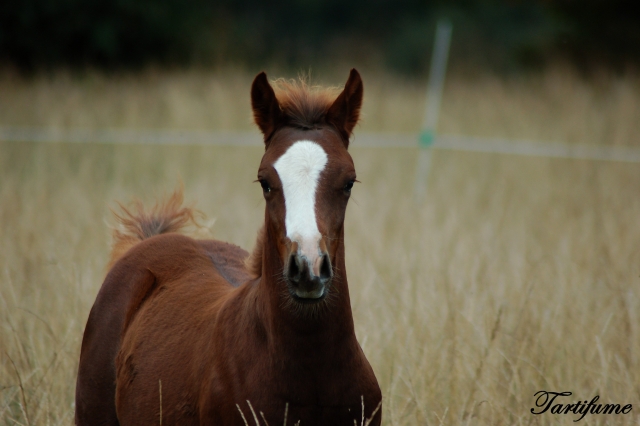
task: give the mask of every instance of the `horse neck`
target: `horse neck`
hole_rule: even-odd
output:
[[[275,337],[280,337],[285,339],[301,337],[305,339],[316,339],[327,341],[351,338],[355,340],[355,336],[344,257],[343,229],[338,236],[338,245],[336,249],[334,274],[326,306],[321,307],[315,315],[310,315],[306,312],[296,312],[284,298],[289,297],[283,277],[284,264],[280,257],[276,241],[276,236],[267,225],[263,248],[262,275],[257,289],[259,302],[263,307],[263,320],[267,328],[271,328]]]

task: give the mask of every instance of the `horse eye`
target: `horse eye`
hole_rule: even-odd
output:
[[[260,180],[260,183],[262,188],[265,193],[267,193],[271,191],[271,189],[267,181],[263,179],[264,180]]]
[[[349,193],[351,190],[354,184],[354,181],[350,181],[343,187],[344,191]]]

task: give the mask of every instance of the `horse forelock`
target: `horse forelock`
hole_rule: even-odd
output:
[[[328,111],[339,93],[339,89],[334,87],[328,87],[312,86],[308,84],[307,79],[301,77],[297,80],[290,80],[280,79],[276,80],[272,83],[281,109],[287,118],[287,124],[293,127],[304,129],[310,129],[326,123],[325,119]]]

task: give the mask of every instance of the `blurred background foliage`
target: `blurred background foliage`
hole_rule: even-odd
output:
[[[213,66],[231,63],[252,68],[273,64],[283,67],[318,66],[332,62],[346,61],[382,67],[406,75],[422,74],[426,69],[432,44],[435,22],[443,16],[452,21],[454,28],[451,56],[452,66],[467,70],[481,67],[500,72],[541,67],[557,58],[571,61],[583,69],[603,66],[619,70],[640,62],[640,20],[634,0],[496,0],[430,1],[408,0],[282,0],[266,2],[259,0],[11,0],[0,3],[0,61],[25,71],[59,67],[95,67],[103,69],[133,69],[150,65]]]

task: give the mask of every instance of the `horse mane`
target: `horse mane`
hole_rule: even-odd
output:
[[[156,235],[172,232],[178,232],[190,224],[200,228],[201,226],[195,217],[203,215],[193,208],[182,206],[184,198],[182,186],[179,186],[169,197],[165,197],[154,205],[150,210],[146,211],[141,200],[136,198],[129,209],[118,202],[121,213],[111,210],[116,219],[116,225],[112,227],[112,245],[110,259],[108,266],[108,270],[132,247],[141,241]]]
[[[288,119],[288,125],[303,129],[312,129],[325,123],[325,116],[339,93],[340,88],[330,87],[313,86],[308,83],[308,77],[301,76],[296,80],[276,79],[272,84],[282,111]]]

